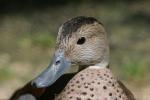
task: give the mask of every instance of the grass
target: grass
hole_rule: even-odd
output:
[[[54,36],[47,34],[43,34],[42,32],[42,34],[35,36],[32,37],[33,44],[34,44],[41,47],[47,47],[45,48],[49,47],[47,48],[53,48],[56,41]],[[36,37],[36,38],[35,39],[35,37]]]
[[[13,76],[13,74],[7,66],[6,66],[0,69],[0,77],[1,83],[2,81],[5,82],[3,81],[8,80],[12,78]]]
[[[139,63],[131,62],[133,63],[124,64],[123,68],[122,68],[124,75],[124,76],[126,79],[135,80],[142,79],[144,76],[145,69],[141,66],[140,67]]]

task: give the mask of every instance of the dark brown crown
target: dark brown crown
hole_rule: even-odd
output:
[[[77,31],[82,25],[89,24],[94,24],[92,23],[97,22],[101,24],[102,24],[102,23],[98,21],[98,20],[93,17],[78,16],[78,17],[73,18],[66,22],[62,25],[62,33],[61,33],[63,37],[65,37],[69,35],[69,38],[72,34],[72,33]]]

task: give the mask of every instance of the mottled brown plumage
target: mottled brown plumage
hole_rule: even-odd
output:
[[[62,92],[55,100],[78,100],[76,99],[83,100],[130,100],[121,86],[108,68],[94,68],[90,67],[92,68],[87,68],[84,70],[80,72],[73,78],[70,81]]]

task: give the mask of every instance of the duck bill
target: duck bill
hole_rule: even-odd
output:
[[[46,70],[45,70],[37,77],[33,80],[31,84],[33,84],[31,85],[37,88],[44,88],[49,86],[53,84],[60,76],[64,74],[67,69],[71,66],[71,63],[69,59],[68,59],[64,56],[64,52],[56,52],[53,58],[52,64],[49,65]]]

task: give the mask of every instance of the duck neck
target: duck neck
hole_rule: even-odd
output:
[[[106,60],[103,60],[99,63],[93,65],[87,66],[89,65],[83,65],[81,66],[80,64],[78,71],[78,72],[85,69],[86,68],[98,69],[99,68],[109,68],[109,61],[105,59]]]
[[[80,71],[88,67],[91,68],[109,68],[109,49],[108,47],[105,53],[104,51],[104,54],[101,61],[100,61],[93,65],[83,65],[81,66],[80,64],[78,71]]]
[[[110,62],[104,61],[101,62],[96,64],[92,66],[89,66],[89,68],[109,68],[109,63]]]
[[[109,49],[108,47],[105,53],[104,51],[104,54],[102,58],[103,58],[101,61],[92,66],[89,66],[89,68],[109,68]]]

